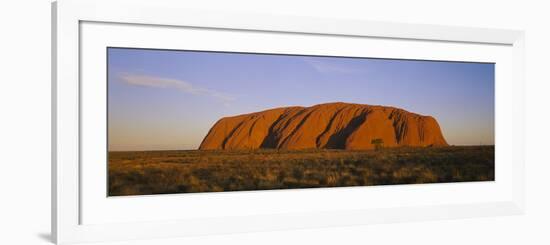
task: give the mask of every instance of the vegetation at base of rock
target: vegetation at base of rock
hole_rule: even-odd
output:
[[[109,152],[108,178],[109,196],[232,191],[355,186],[479,181],[494,181],[494,146],[451,146],[446,147],[408,148],[384,148],[376,151],[368,150],[359,151],[315,149],[294,151],[290,150],[212,151],[150,151],[128,152]]]
[[[375,145],[374,149],[377,150],[381,150],[383,147],[384,141],[382,139],[378,138],[377,139],[373,139],[371,142],[371,144]]]

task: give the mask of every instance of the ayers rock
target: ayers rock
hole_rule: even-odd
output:
[[[423,147],[430,146],[448,146],[437,122],[432,116],[424,116],[393,107],[343,103],[328,103],[307,107],[289,107],[277,108],[264,111],[222,118],[217,121],[203,140],[199,148],[201,150],[235,150],[264,148],[281,149],[347,149],[352,150],[373,149],[374,145],[370,142],[374,139],[382,139],[384,147],[413,146]]]

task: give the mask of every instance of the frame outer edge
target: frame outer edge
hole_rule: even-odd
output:
[[[94,0],[61,0],[75,5],[84,10],[92,9],[96,12],[92,14],[84,12],[80,13],[79,20],[83,21],[168,26],[181,26],[203,28],[272,32],[283,32],[303,34],[353,36],[398,39],[459,42],[509,45],[513,43],[517,36],[517,30],[489,28],[439,25],[435,24],[405,23],[370,20],[364,20],[337,18],[307,17],[291,15],[228,11],[189,9],[178,6],[169,9],[166,5],[178,2],[168,0],[164,4],[150,4],[144,5],[142,1],[137,2],[121,0],[102,1]],[[126,16],[121,17],[110,11],[109,8],[118,8],[125,8]],[[185,15],[185,25],[180,19]],[[339,26],[345,26],[350,27],[343,30]],[[143,11],[141,7],[146,7],[148,11]],[[259,23],[252,20],[262,19]],[[232,18],[237,15],[243,18]]]
[[[525,151],[526,151],[525,128],[526,99],[525,92],[526,83],[525,62],[525,50],[526,46],[525,33],[524,31],[516,31],[516,39],[513,45],[513,59],[515,72],[514,73],[514,79],[518,97],[516,100],[514,111],[515,116],[514,139],[514,146],[517,150],[516,156],[514,158],[514,171],[512,197],[514,202],[522,215],[526,212],[526,196],[525,191],[526,179],[525,181],[526,174],[525,170],[526,166]]]
[[[57,66],[57,2],[55,1],[51,3],[51,194],[51,238],[52,242],[57,243],[59,230],[58,227],[58,191],[57,186],[58,182],[57,167]]]
[[[77,1],[65,0],[52,2],[52,98],[52,154],[52,243],[63,244],[85,240],[86,231],[79,224],[79,154],[78,150],[79,134],[78,112],[79,80],[78,72],[79,52],[79,37],[78,32],[80,11],[76,11],[81,6]]]
[[[152,6],[152,12],[136,13],[119,19],[102,13],[102,11],[112,5],[120,6],[122,1],[87,1],[60,0],[51,3],[51,65],[51,110],[51,172],[52,176],[51,223],[52,242],[58,244],[70,242],[120,240],[122,234],[100,238],[93,237],[103,230],[99,227],[92,228],[87,236],[87,229],[78,224],[79,208],[79,194],[78,180],[79,176],[78,155],[71,151],[79,148],[73,144],[78,143],[79,139],[70,139],[62,132],[78,130],[79,125],[71,125],[72,121],[64,119],[63,115],[72,113],[74,109],[79,110],[78,101],[78,71],[70,71],[79,65],[71,64],[79,61],[78,48],[78,38],[79,21],[89,20],[94,21],[112,21],[132,24],[181,25],[174,21],[173,16],[167,16],[153,23],[147,20],[157,12],[166,8]],[[514,166],[512,200],[500,204],[501,210],[484,209],[487,213],[475,215],[464,211],[455,215],[449,215],[447,207],[432,215],[434,220],[441,219],[490,216],[512,214],[520,214],[525,212],[525,110],[525,65],[524,61],[525,51],[525,35],[524,31],[495,29],[444,26],[420,24],[406,24],[371,21],[359,21],[303,17],[296,16],[272,15],[261,17],[267,21],[266,25],[250,23],[225,23],[221,17],[232,16],[223,13],[218,17],[210,12],[187,10],[193,14],[185,19],[190,26],[225,29],[236,29],[256,31],[292,32],[296,33],[353,36],[363,36],[426,40],[487,43],[513,45],[513,54],[515,74],[514,81],[519,95],[513,109],[514,117],[514,146],[518,151],[514,158]],[[337,30],[337,26],[325,25],[335,22],[353,24],[353,30],[365,29],[356,33]],[[304,20],[302,24],[291,28],[287,25],[295,20]],[[94,6],[95,14],[75,10],[83,9]],[[128,6],[134,11],[144,6],[141,2],[136,6]],[[135,235],[137,239],[152,238],[146,234]],[[243,14],[248,18],[259,17],[264,15]],[[277,18],[286,18],[282,23],[276,22]],[[139,19],[141,13],[146,16],[145,21]],[[155,238],[176,236],[169,234]],[[380,29],[381,24],[385,25],[388,29]],[[436,33],[431,32],[432,28],[440,30]],[[388,222],[403,222],[398,220]],[[461,36],[464,31],[467,35]],[[426,220],[424,217],[417,220]]]

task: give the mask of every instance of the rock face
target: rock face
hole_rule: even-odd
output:
[[[374,148],[373,139],[382,139],[384,147],[413,146],[448,146],[434,117],[420,115],[396,108],[390,107],[343,103],[330,103],[316,105],[311,107],[289,107],[279,108],[253,113],[223,118],[216,122],[202,142],[199,148],[201,150],[236,150],[266,148],[283,149],[340,149],[361,150]]]

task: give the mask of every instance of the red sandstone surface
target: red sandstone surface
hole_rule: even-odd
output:
[[[374,149],[373,139],[382,139],[384,147],[413,146],[417,147],[440,146],[447,146],[438,123],[433,117],[416,114],[398,108],[372,105],[341,103],[328,103],[307,107],[286,107],[223,118],[217,121],[203,140],[199,148],[201,150],[237,150],[265,148],[298,150],[303,149],[340,149],[359,150]]]

